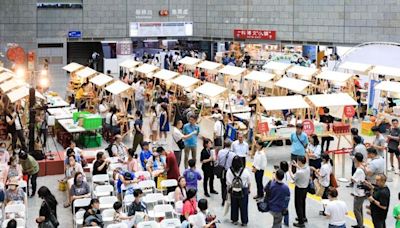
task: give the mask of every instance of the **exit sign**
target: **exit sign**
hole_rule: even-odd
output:
[[[81,38],[82,36],[82,35],[81,31],[69,31],[68,34],[68,38]]]

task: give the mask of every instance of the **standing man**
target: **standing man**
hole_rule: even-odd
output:
[[[35,196],[37,185],[36,179],[37,179],[39,171],[39,165],[37,161],[30,155],[29,155],[24,151],[20,151],[18,155],[19,159],[19,163],[21,164],[22,170],[23,173],[28,175],[27,186],[27,195],[30,197],[31,198]],[[31,181],[32,188],[32,192],[33,193],[29,196],[29,178]]]
[[[244,141],[244,137],[242,133],[238,133],[238,139],[232,143],[232,150],[236,155],[240,157],[244,166],[246,165],[246,156],[248,155],[249,151],[249,147],[248,143]]]
[[[368,154],[368,158],[370,159],[367,165],[364,170],[367,176],[367,179],[370,183],[375,184],[375,177],[380,174],[384,174],[385,161],[382,157],[377,154],[377,150],[374,148],[368,148],[367,150]]]
[[[179,176],[180,178],[180,173],[177,160],[176,159],[174,152],[170,151],[166,151],[163,147],[159,147],[158,146],[157,151],[161,156],[165,156],[166,160],[166,165],[165,170],[167,174],[167,179],[173,179],[178,180]],[[174,191],[175,189],[175,187],[169,187],[167,190],[168,193]]]
[[[231,167],[233,158],[236,156],[232,151],[231,148],[231,141],[227,138],[224,143],[224,149],[220,150],[217,157],[216,166],[220,166],[224,167],[224,170],[220,179],[221,185],[222,202],[222,206],[224,206],[224,204],[227,198],[227,192],[226,177],[226,173]]]
[[[135,91],[135,105],[137,110],[139,110],[144,116],[145,112],[144,96],[145,94],[144,81],[141,80]]]
[[[25,138],[23,126],[21,117],[18,108],[11,106],[7,112],[6,115],[7,128],[9,133],[11,133],[12,139],[12,149],[14,150],[16,149],[17,137],[20,141],[21,147],[22,150],[27,151],[27,148],[25,142]]]
[[[186,123],[183,128],[183,134],[186,135],[192,134],[190,135],[192,136],[184,140],[185,147],[184,150],[185,153],[184,164],[186,170],[188,166],[189,155],[189,152],[191,152],[192,159],[196,160],[197,148],[197,142],[200,129],[196,122],[197,122],[197,116],[192,114],[189,118],[189,123]]]
[[[363,184],[366,179],[366,176],[363,167],[363,162],[364,158],[363,154],[357,152],[354,156],[353,162],[355,166],[355,171],[351,179],[351,181],[353,184],[353,190],[352,194],[354,198],[353,205],[353,210],[356,218],[357,224],[357,225],[352,227],[358,228],[362,228],[364,223],[363,218],[363,204],[366,198],[365,191],[364,189],[358,187]]]
[[[293,226],[298,227],[305,227],[304,223],[308,221],[306,217],[306,203],[307,189],[309,184],[310,176],[310,167],[306,164],[307,160],[304,156],[297,156],[297,162],[293,160],[292,165],[289,169],[289,173],[291,177],[295,183],[295,196],[294,198],[295,202],[295,206],[297,217],[298,222],[293,223]],[[297,173],[293,174],[293,165],[297,169]]]
[[[400,153],[399,149],[400,131],[398,119],[392,119],[392,125],[390,129],[389,135],[387,136],[388,150],[390,157],[391,171],[395,171],[396,174],[398,174],[400,170]],[[398,163],[399,170],[395,170],[394,165],[394,155],[396,156]]]
[[[329,201],[326,207],[325,212],[326,217],[329,219],[329,227],[340,228],[346,227],[346,222],[345,218],[348,213],[347,205],[344,201],[340,200],[337,199],[338,193],[338,192],[335,188],[331,187],[328,192],[328,195]]]
[[[370,202],[370,208],[372,220],[375,228],[385,228],[386,224],[385,220],[386,220],[389,207],[390,203],[390,191],[388,187],[386,186],[386,182],[387,178],[384,174],[381,174],[377,175],[375,180],[376,184],[376,186],[369,184],[370,189],[371,187],[372,194],[368,199]]]
[[[384,157],[384,152],[386,148],[386,140],[382,134],[379,130],[379,127],[375,126],[371,128],[371,131],[375,134],[375,138],[374,139],[371,147],[376,149],[378,153],[379,156]]]
[[[273,217],[273,224],[272,228],[280,228],[282,227],[282,223],[283,215],[288,209],[288,204],[290,200],[290,191],[288,186],[282,181],[286,173],[282,170],[280,169],[276,171],[274,180],[272,180],[270,186],[268,190],[269,194],[268,198],[269,198],[268,202],[270,209],[269,213],[270,212]]]
[[[222,114],[218,113],[216,113],[212,115],[212,117],[214,120],[215,121],[214,126],[214,145],[215,153],[218,154],[218,151],[223,148],[223,143],[225,131],[225,128],[223,122],[223,118]]]
[[[304,157],[308,143],[308,138],[306,134],[306,133],[303,132],[303,125],[301,124],[296,124],[296,130],[295,132],[291,134],[290,139],[292,144],[291,147],[291,161],[296,161],[299,156],[302,157]],[[294,167],[292,167],[292,171],[295,173],[296,172],[296,168]]]

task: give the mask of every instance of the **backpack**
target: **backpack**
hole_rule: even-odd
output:
[[[114,144],[112,143],[108,145],[105,149],[105,151],[107,151],[109,155],[109,157],[113,157],[112,146],[116,144]]]
[[[241,177],[242,174],[244,170],[244,168],[241,169],[238,176],[232,169],[231,167],[231,171],[234,176],[231,186],[231,197],[236,198],[242,198],[244,197],[243,190],[243,183]]]

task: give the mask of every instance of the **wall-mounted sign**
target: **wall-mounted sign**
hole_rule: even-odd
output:
[[[169,11],[167,9],[163,9],[159,11],[159,15],[163,17],[164,17],[169,15]]]
[[[69,31],[68,34],[68,38],[81,38],[82,36],[82,35],[81,31]]]
[[[234,29],[234,38],[237,39],[252,39],[271,40],[276,40],[276,31],[266,30],[256,30],[238,29]]]
[[[172,37],[193,36],[193,22],[131,22],[129,27],[130,33],[130,37]]]
[[[139,19],[151,19],[153,14],[153,11],[152,10],[142,9],[137,9],[135,10],[136,18]]]

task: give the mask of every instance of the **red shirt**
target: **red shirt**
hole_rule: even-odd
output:
[[[166,158],[167,174],[167,178],[170,179],[178,179],[180,175],[180,173],[178,165],[174,152],[168,152]]]
[[[183,205],[182,214],[183,215],[187,214],[188,212],[189,216],[192,215],[193,215],[197,213],[197,202],[195,198],[191,198],[193,199],[187,200],[185,201]]]

